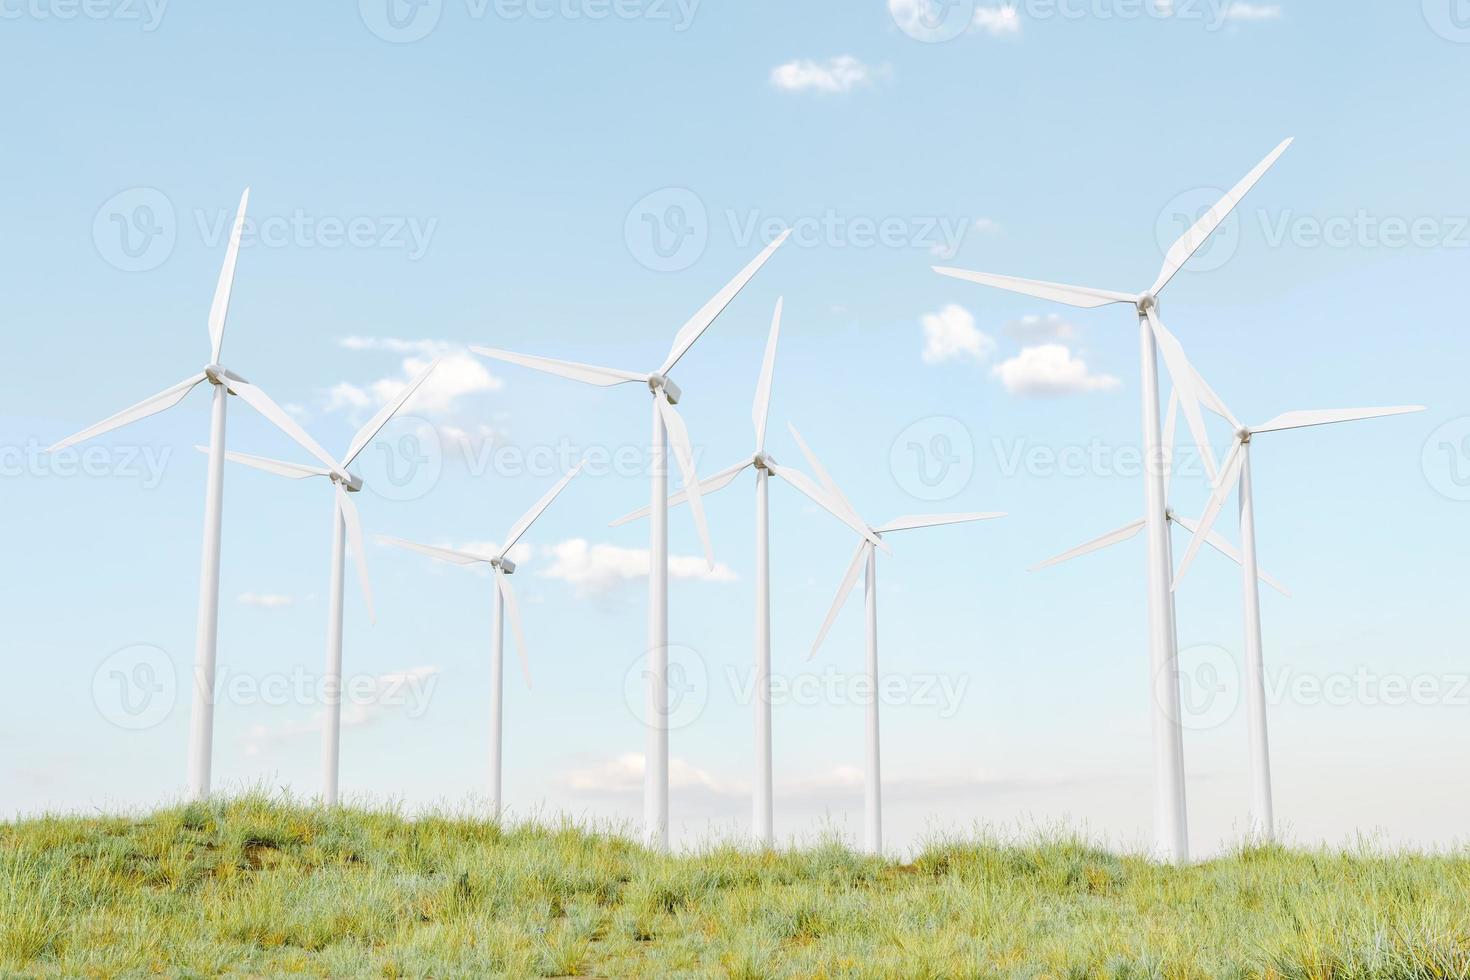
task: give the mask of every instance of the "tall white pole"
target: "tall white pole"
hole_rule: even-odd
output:
[[[756,619],[754,693],[756,776],[754,789],[752,831],[756,843],[767,848],[774,846],[771,694],[770,687],[771,656],[769,562],[769,472],[763,465],[756,468],[757,505],[756,512]]]
[[[492,631],[489,748],[489,784],[492,819],[499,819],[502,811],[503,718],[504,598],[498,579],[493,584],[494,595]],[[497,576],[501,574],[498,569],[493,573]]]
[[[324,804],[335,807],[339,798],[339,767],[341,715],[344,584],[346,535],[345,519],[334,493],[333,500],[333,542],[324,684],[324,724],[322,758]]]
[[[1143,424],[1148,554],[1148,604],[1152,689],[1152,717],[1155,787],[1154,825],[1157,857],[1180,865],[1188,861],[1187,811],[1183,763],[1183,749],[1169,532],[1159,399],[1159,378],[1155,338],[1146,316],[1140,311],[1141,370],[1143,393]]]
[[[1242,460],[1239,482],[1240,526],[1244,582],[1244,615],[1252,790],[1251,830],[1260,840],[1274,840],[1274,817],[1265,689],[1260,601],[1249,438],[1241,446]]]
[[[667,433],[655,402],[653,414],[651,457],[651,514],[647,684],[647,727],[645,762],[645,843],[656,850],[667,850],[669,841],[668,810],[668,689],[667,685],[668,633],[667,601],[668,573],[667,533],[668,505]]]
[[[881,782],[879,719],[880,690],[879,685],[877,618],[876,549],[869,545],[865,581],[866,617],[866,662],[870,698],[867,708],[865,794],[865,849],[874,856],[882,853]]]
[[[211,783],[213,719],[218,627],[219,593],[227,390],[223,384],[215,383],[213,396],[200,585],[196,634],[196,651],[188,769],[190,798],[201,801],[209,796]]]

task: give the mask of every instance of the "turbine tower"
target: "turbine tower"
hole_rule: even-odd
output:
[[[1192,374],[1178,341],[1164,326],[1158,315],[1158,295],[1292,143],[1290,139],[1281,143],[1170,248],[1155,283],[1144,293],[1127,293],[948,268],[935,267],[939,274],[1082,308],[1096,308],[1115,303],[1133,306],[1139,319],[1143,402],[1143,440],[1148,467],[1145,477],[1145,518],[1148,542],[1148,598],[1153,716],[1156,851],[1161,858],[1182,864],[1188,861],[1188,834],[1177,660],[1177,637],[1172,590],[1172,568],[1163,467],[1155,465],[1162,445],[1157,354],[1162,353],[1179,389],[1181,407],[1213,478],[1213,461],[1199,403],[1205,395],[1189,382]]]

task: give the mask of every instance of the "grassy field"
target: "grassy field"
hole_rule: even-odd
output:
[[[501,826],[453,817],[406,819],[392,813],[312,808],[251,796],[169,809],[147,817],[52,818],[0,825],[0,976],[238,976],[531,977],[1095,977],[1470,978],[1470,856],[1426,857],[1252,849],[1182,870],[1099,851],[1078,840],[1055,839],[1020,847],[981,842],[934,843],[909,865],[866,858],[834,845],[768,855],[722,847],[679,857],[654,856],[628,840],[571,827]]]

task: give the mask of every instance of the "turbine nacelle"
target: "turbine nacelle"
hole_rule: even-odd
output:
[[[348,493],[359,493],[363,489],[364,483],[361,477],[348,471],[341,473],[334,472],[329,474],[331,481],[339,485]]]
[[[679,404],[682,393],[681,389],[670,379],[661,374],[654,374],[649,376],[647,383],[651,392],[656,393],[662,389],[668,399],[669,403],[675,405]]]
[[[513,561],[506,557],[499,557],[501,558],[492,559],[490,563],[493,567],[508,575],[515,573],[517,566]]]
[[[1140,316],[1146,316],[1150,311],[1157,312],[1159,307],[1158,297],[1151,292],[1140,295],[1136,301],[1136,307]]]
[[[770,472],[777,464],[774,458],[763,452],[757,452],[752,458],[751,464],[758,470]]]

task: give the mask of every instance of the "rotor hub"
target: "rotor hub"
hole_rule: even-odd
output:
[[[217,363],[211,363],[204,368],[204,373],[208,381],[212,384],[217,386],[227,384],[227,370],[221,365]]]
[[[662,389],[671,404],[678,404],[682,393],[680,388],[670,379],[660,373],[649,376],[648,383],[650,391],[656,394]]]
[[[764,452],[756,454],[752,459],[752,463],[756,469],[769,472],[775,464],[775,460]]]
[[[353,493],[359,493],[363,489],[364,483],[361,477],[348,471],[345,480],[341,474],[334,473],[330,474],[330,479],[335,483],[339,484],[346,492]]]
[[[517,566],[514,562],[507,558],[502,557],[491,560],[491,565],[506,574],[514,574]]]
[[[1152,310],[1157,310],[1158,306],[1158,299],[1153,293],[1145,293],[1137,299],[1137,309],[1141,314],[1145,314]]]

